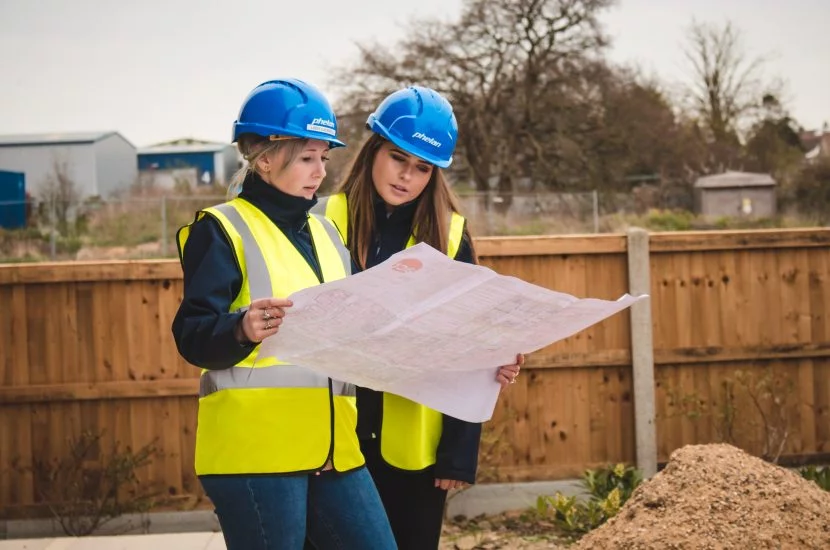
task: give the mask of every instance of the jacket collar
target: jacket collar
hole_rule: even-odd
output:
[[[311,199],[289,195],[264,181],[256,172],[250,172],[244,181],[240,197],[248,201],[261,210],[270,219],[279,226],[300,229],[306,223],[309,211],[317,202],[316,195]]]
[[[373,189],[372,193],[376,225],[377,227],[400,226],[405,225],[408,231],[411,232],[411,228],[420,198],[420,196],[409,202],[395,207],[391,212],[387,212],[387,205],[377,192]]]

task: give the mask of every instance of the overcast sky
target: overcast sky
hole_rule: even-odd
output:
[[[279,76],[297,76],[323,86],[331,68],[355,59],[355,43],[376,39],[390,45],[401,35],[404,24],[414,16],[432,16],[447,20],[458,17],[462,0],[346,0],[241,0],[229,1],[207,0],[0,0],[0,134],[117,130],[137,146],[184,137],[221,141],[229,141],[231,125],[247,92],[259,82]],[[671,83],[683,77],[682,35],[692,19],[721,23],[730,18],[743,33],[747,53],[770,57],[767,72],[787,81],[787,101],[793,115],[807,128],[817,128],[830,119],[830,0],[623,0],[603,18],[614,40],[610,54],[615,61],[633,63]]]

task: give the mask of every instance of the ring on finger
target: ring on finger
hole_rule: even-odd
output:
[[[263,308],[263,320],[267,321],[273,318],[273,317],[270,313],[266,307],[264,310]]]
[[[266,319],[265,330],[269,330],[273,327],[271,327],[270,318]]]

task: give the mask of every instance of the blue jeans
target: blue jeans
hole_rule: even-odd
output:
[[[318,550],[397,550],[396,544],[387,517],[375,486],[367,470],[361,468],[344,474],[331,471],[323,472],[319,475],[310,474],[292,475],[244,475],[204,476],[199,479],[216,510],[228,550],[303,550],[306,535]]]

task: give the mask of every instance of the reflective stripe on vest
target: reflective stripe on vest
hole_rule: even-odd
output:
[[[245,367],[233,367],[221,370],[204,371],[200,379],[200,386],[199,397],[205,397],[215,392],[227,389],[256,388],[328,388],[329,384],[329,378],[304,367],[287,364],[283,364],[275,366],[253,368]],[[331,379],[333,395],[348,396],[355,396],[355,385]]]
[[[381,454],[385,462],[399,469],[414,471],[423,470],[436,463],[437,450],[443,427],[443,415],[439,412],[400,396],[383,392],[380,443]],[[339,230],[345,242],[348,237],[348,206],[345,194],[340,193],[320,199],[313,209],[316,213],[325,214]],[[465,220],[460,214],[453,212],[450,222],[447,255],[452,258],[456,257],[463,239]],[[415,237],[411,235],[406,248],[416,245]]]
[[[362,466],[364,462],[356,436],[355,386],[327,378],[304,367],[258,356],[257,347],[235,367],[219,370],[203,370],[200,380],[200,400],[196,438],[196,470],[199,475],[218,474],[290,473],[319,470],[330,458],[335,470],[346,471]],[[211,215],[221,226],[236,257],[243,278],[242,289],[231,305],[231,311],[244,309],[255,299],[276,296],[287,296],[300,289],[319,284],[318,276],[293,244],[261,211],[243,199],[237,198],[227,203],[206,209],[196,216]],[[309,229],[324,281],[336,280],[350,273],[351,263],[348,251],[331,223],[319,216],[309,216]],[[186,226],[176,235],[182,259],[190,227]]]
[[[245,250],[245,260],[248,266],[249,280],[252,300],[272,296],[272,287],[267,266],[260,247],[241,215],[229,202],[212,207],[227,217],[241,237]],[[336,228],[323,216],[312,214],[322,225],[338,252],[346,275],[351,274],[351,263],[349,251],[344,244]]]

